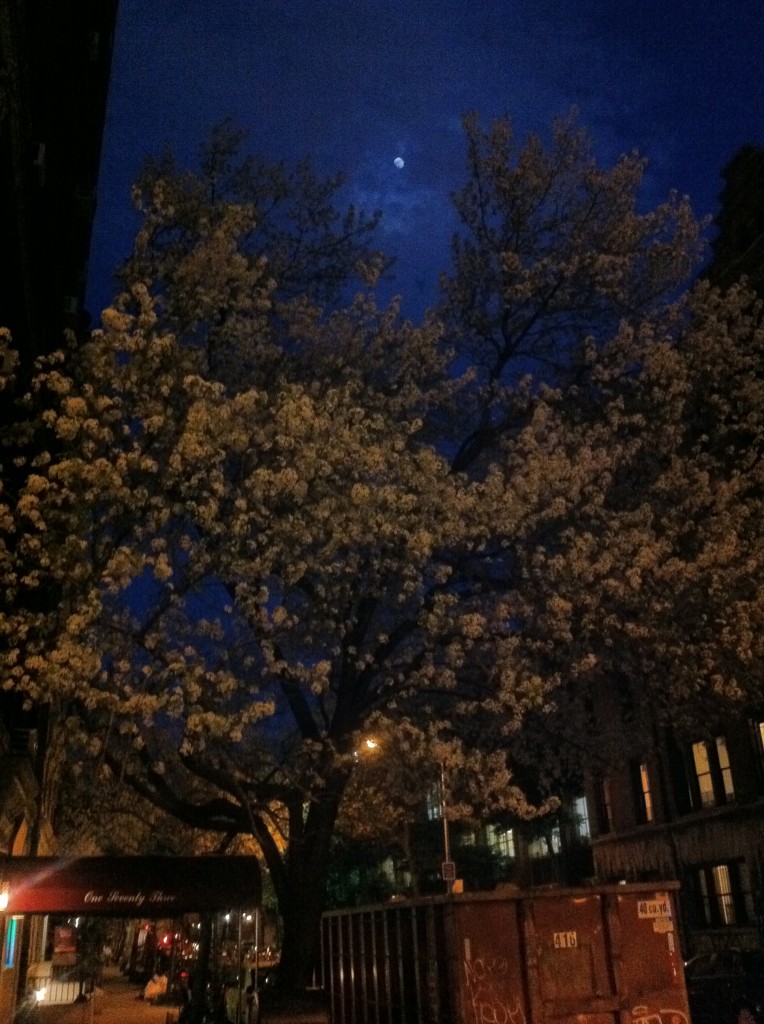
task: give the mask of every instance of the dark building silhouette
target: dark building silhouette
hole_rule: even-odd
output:
[[[588,777],[586,797],[591,821],[591,848],[597,881],[680,879],[681,934],[687,954],[727,947],[764,948],[764,706],[727,718],[705,722],[703,728],[682,733],[660,727],[648,708],[641,708],[644,729],[621,728],[620,741],[621,757]],[[726,290],[744,276],[764,297],[764,149],[745,145],[722,171],[724,181],[712,260],[704,274],[712,283]],[[617,730],[619,713],[611,706],[605,713]]]
[[[764,716],[753,715],[718,723],[693,735],[681,736],[663,729],[648,737],[624,736],[624,759],[589,779],[586,799],[591,811],[591,844],[597,881],[649,881],[677,879],[682,883],[679,896],[682,918],[680,933],[688,955],[705,950],[728,947],[762,948],[764,934]]]
[[[117,8],[117,0],[4,0],[0,7],[0,235],[3,266],[0,278],[0,324],[10,329],[26,365],[37,355],[58,345],[64,328],[83,327],[83,301]]]
[[[83,303],[118,0],[0,0],[0,305],[0,326],[10,329],[21,358],[22,387],[36,357],[59,346],[66,328],[80,332],[87,326]],[[0,684],[0,899],[3,893],[2,856],[53,852],[54,838],[50,825],[53,792],[49,762],[49,716],[45,708],[28,707],[22,696],[4,690],[5,679]],[[4,962],[0,980],[0,1024],[11,1019],[24,991],[27,965],[39,957],[45,944],[44,919],[9,916],[0,911],[0,945]],[[0,407],[0,431],[9,427],[15,411],[6,395]],[[3,477],[7,494],[21,481],[9,478],[10,465],[7,461]]]
[[[717,233],[712,244],[713,258],[706,274],[713,283],[726,289],[744,275],[759,294],[764,295],[764,148],[747,145],[741,148],[723,170],[722,174],[725,184],[720,196],[721,208],[715,222]]]

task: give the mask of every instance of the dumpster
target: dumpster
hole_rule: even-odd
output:
[[[689,1013],[675,911],[676,883],[595,886],[443,896],[326,913],[322,921],[321,980],[330,997],[333,1024],[689,1024]]]

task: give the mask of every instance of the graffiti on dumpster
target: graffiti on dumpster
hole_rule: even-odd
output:
[[[687,1016],[683,1011],[676,1009],[662,1008],[651,1012],[646,1005],[640,1005],[634,1007],[632,1011],[632,1024],[689,1024]]]
[[[473,959],[468,954],[464,961],[467,995],[472,1011],[475,1024],[526,1024],[525,1015],[518,999],[509,997],[506,991],[506,980],[509,974],[509,966],[506,959],[501,957],[480,957]]]

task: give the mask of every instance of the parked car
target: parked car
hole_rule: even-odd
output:
[[[727,949],[696,956],[685,964],[685,976],[692,1020],[693,1024],[764,1024],[764,954],[754,951]]]

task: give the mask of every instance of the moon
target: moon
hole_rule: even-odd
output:
[[[405,166],[405,162],[402,157],[398,156],[394,160],[393,162],[396,168],[401,169]]]

